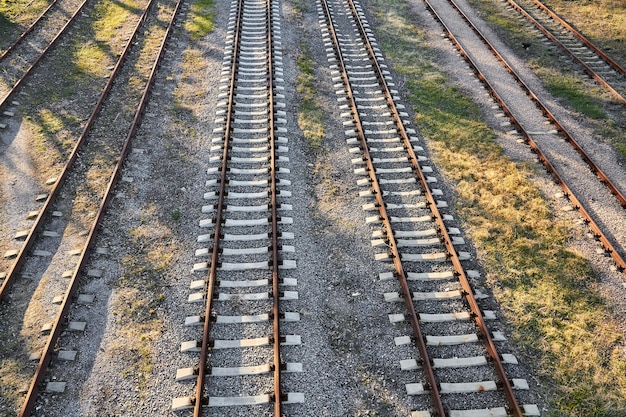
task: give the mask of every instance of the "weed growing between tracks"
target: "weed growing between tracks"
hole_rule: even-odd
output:
[[[312,148],[317,150],[321,148],[324,134],[324,112],[317,102],[315,84],[314,63],[311,58],[308,44],[302,42],[301,47],[301,52],[297,59],[297,64],[300,72],[296,80],[296,89],[301,98],[299,109],[298,124],[303,133],[304,137],[308,140]]]
[[[192,40],[196,40],[209,33],[214,30],[214,22],[215,14],[213,6],[213,0],[197,0],[192,3],[190,15],[185,24],[185,28],[188,32]]]
[[[300,71],[296,79],[295,84],[299,99],[298,124],[303,133],[304,137],[310,142],[311,148],[317,151],[321,150],[323,144],[324,132],[324,110],[318,101],[315,77],[315,63],[312,58],[309,44],[305,41],[301,41],[300,46],[300,51],[297,57],[297,66]],[[293,3],[293,15],[295,19],[301,21],[303,14],[309,10],[309,6],[307,2],[302,0],[295,0]]]
[[[311,173],[315,176],[316,181],[317,195],[322,197],[318,200],[318,208],[327,221],[336,222],[346,229],[353,229],[356,225],[336,211],[341,204],[341,200],[350,194],[333,179],[340,175],[329,158],[330,152],[324,144],[325,110],[318,97],[315,75],[315,63],[311,56],[309,44],[304,40],[300,44],[300,53],[297,58],[297,65],[300,72],[296,79],[296,89],[299,98],[298,125],[313,151],[317,154],[315,162]],[[297,0],[294,5],[294,14],[298,20],[303,12],[307,11],[307,5]]]
[[[554,218],[541,194],[530,182],[534,164],[517,164],[508,159],[495,141],[493,133],[480,118],[480,111],[469,98],[450,85],[445,75],[438,70],[421,31],[410,23],[409,10],[403,0],[373,0],[381,43],[395,70],[405,78],[419,129],[427,137],[437,164],[448,179],[456,185],[457,199],[456,206],[468,235],[477,247],[491,286],[512,329],[513,337],[528,357],[536,361],[531,365],[551,392],[551,416],[616,416],[626,414],[626,361],[624,357],[622,336],[610,316],[609,308],[594,290],[594,278],[587,263],[566,247],[570,232],[565,222]]]
[[[17,392],[30,382],[27,375],[24,374],[23,362],[16,360],[7,358],[0,361],[0,417],[15,417],[15,410],[19,409],[23,400],[23,396]],[[18,352],[22,347],[22,342],[17,342],[16,338],[7,339],[3,337],[0,340],[0,345],[4,346],[0,351],[5,358],[5,352]]]

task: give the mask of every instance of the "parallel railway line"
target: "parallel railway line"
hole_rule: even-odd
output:
[[[373,234],[372,246],[385,250],[376,255],[377,260],[393,262],[393,271],[380,274],[381,281],[396,277],[402,291],[384,294],[388,301],[404,301],[413,333],[412,337],[396,337],[396,344],[416,343],[420,358],[403,361],[401,368],[408,370],[423,368],[427,381],[407,384],[407,394],[414,395],[430,393],[433,408],[414,412],[413,416],[429,416],[512,415],[521,416],[523,412],[512,389],[525,389],[525,381],[508,377],[504,367],[517,363],[513,356],[499,353],[493,340],[500,338],[499,334],[492,335],[485,321],[486,317],[476,301],[483,295],[474,291],[462,262],[470,256],[454,247],[465,244],[463,239],[451,236],[459,231],[447,225],[453,217],[441,213],[439,207],[445,207],[444,203],[435,199],[438,190],[432,187],[437,178],[425,175],[432,169],[422,164],[428,159],[418,154],[422,150],[413,130],[405,127],[410,122],[394,103],[394,91],[389,89],[390,77],[360,7],[351,1],[344,4],[322,0],[318,8],[326,23],[322,26],[331,67],[334,71],[337,91],[346,120],[348,144],[355,146],[351,151],[362,156],[353,160],[355,172],[366,177],[358,182],[368,188],[360,195],[376,202],[363,205],[365,211],[372,214],[366,220],[377,227]],[[473,367],[483,376],[495,377],[496,381],[447,382],[446,368]],[[488,394],[474,400],[476,409],[461,409],[452,394],[480,394],[497,388],[502,390],[505,403],[500,403]],[[473,351],[476,356],[466,357],[461,353],[466,345],[481,340],[483,347]],[[340,34],[335,29],[336,21],[348,19],[343,27],[355,26],[354,34]],[[432,322],[449,322],[442,334],[427,334],[433,330]],[[452,322],[471,322],[462,328],[468,333],[458,334]],[[539,415],[535,405],[525,405],[524,412],[528,415]],[[405,321],[404,314],[391,314],[391,322]],[[435,346],[463,346],[453,353]]]
[[[53,206],[59,193],[67,181],[68,177],[75,168],[75,164],[94,125],[105,103],[108,98],[123,64],[127,61],[133,43],[138,35],[152,4],[150,2],[135,27],[133,35],[122,52],[109,80],[106,84],[69,156],[58,177],[52,179],[49,192],[41,195],[44,201],[42,207],[33,213],[34,221],[30,230],[20,231],[15,234],[15,239],[23,242],[18,249],[8,249],[4,255],[4,259],[14,259],[4,276],[0,288],[0,301],[11,284],[18,274],[30,251],[38,238],[38,233],[42,233],[46,221],[53,213]],[[9,94],[14,94],[19,90],[19,86],[15,86]]]
[[[507,0],[508,4],[536,27],[539,31],[564,52],[579,66],[583,69],[586,74],[597,82],[611,93],[616,101],[622,104],[626,104],[626,70],[617,62],[559,16],[538,0],[521,1]]]
[[[556,129],[576,151],[591,170],[618,200],[622,207],[626,208],[626,198],[619,189],[578,143],[573,136],[533,91],[523,80],[506,60],[487,39],[470,20],[464,12],[451,0],[450,3],[455,10],[462,16],[463,20],[469,24],[473,30],[481,39],[498,60],[514,78],[517,83],[531,99],[544,115]],[[506,111],[507,116],[512,117],[514,122],[527,139],[534,151],[540,152],[538,147],[532,138],[528,133],[516,120],[510,111]],[[506,102],[498,97],[498,102],[506,108]],[[466,52],[462,51],[462,54],[470,61],[472,60]],[[475,70],[479,73],[479,77],[482,77],[476,66],[470,62]],[[489,87],[489,90],[495,92],[494,87]],[[449,30],[446,32],[453,37]],[[461,47],[460,43],[454,42]]]
[[[201,210],[211,216],[200,221],[200,226],[212,228],[211,233],[199,235],[198,240],[203,246],[194,253],[199,259],[209,257],[210,261],[196,263],[193,272],[207,277],[192,281],[189,303],[205,303],[200,315],[187,317],[186,325],[203,327],[202,339],[182,342],[181,352],[199,352],[200,358],[195,366],[177,370],[177,381],[196,380],[195,396],[174,398],[171,405],[174,411],[193,407],[195,416],[202,416],[203,407],[251,407],[250,414],[263,414],[270,405],[273,409],[272,416],[281,416],[282,403],[303,402],[302,394],[285,392],[281,379],[282,372],[302,372],[302,363],[286,363],[282,346],[300,345],[300,337],[296,335],[282,335],[280,329],[281,320],[298,321],[299,315],[280,308],[279,301],[297,298],[297,292],[282,289],[297,284],[287,277],[288,270],[295,268],[295,262],[287,259],[295,247],[282,243],[294,237],[284,229],[292,222],[292,218],[279,215],[279,211],[288,212],[292,207],[283,201],[291,194],[285,189],[289,184],[286,151],[285,111],[282,62],[279,5],[277,0],[239,0],[232,3],[228,37],[222,72],[221,101],[218,105],[214,143],[206,185],[211,189],[204,196],[211,203]],[[238,381],[228,384],[229,377]]]
[[[49,11],[57,4],[58,0],[53,0],[31,24],[27,27],[25,31],[20,34],[17,39],[16,39],[6,47],[0,55],[0,62],[25,39],[46,16]]]
[[[3,84],[9,86],[8,90],[0,88],[0,111],[5,110],[21,86],[42,60],[54,47],[72,25],[80,14],[84,11],[87,4],[85,0],[76,6],[72,14],[68,17],[62,6],[68,6],[67,2],[52,2],[34,23],[6,49],[0,56],[0,63],[3,63]],[[0,123],[0,127],[6,127],[6,123]]]
[[[31,298],[44,304],[28,326],[32,328],[39,323],[43,337],[31,334],[22,350],[11,353],[11,360],[23,360],[23,349],[31,352],[30,359],[38,362],[18,415],[29,416],[33,410],[48,367],[54,356],[73,356],[75,352],[56,352],[62,331],[83,331],[87,323],[66,321],[73,303],[90,303],[94,295],[86,294],[77,295],[82,279],[97,279],[103,271],[88,268],[91,257],[107,253],[106,248],[93,248],[100,222],[120,177],[121,171],[133,137],[140,122],[165,45],[180,9],[180,1],[175,4],[163,2],[156,8],[156,0],[149,3],[133,34],[119,60],[64,168],[46,196],[43,207],[38,211],[32,229],[18,233],[19,237],[27,239],[19,250],[8,251],[4,258],[15,259],[0,288],[0,308],[3,314],[15,318],[21,315],[33,315],[27,308]],[[128,66],[137,63],[147,64],[148,72],[140,75],[143,87],[128,88],[129,80],[139,74]],[[116,113],[123,116],[119,123],[128,122],[128,128],[116,129],[104,134],[100,128],[108,123]],[[122,110],[113,100],[123,97],[137,104],[132,113]],[[142,50],[133,46],[137,40],[159,37],[153,47]],[[17,320],[13,325],[4,322],[2,330],[4,337],[21,333],[13,327],[20,324]],[[65,390],[62,382],[48,384],[46,390],[53,392]],[[90,179],[92,169],[97,173],[97,180]],[[53,317],[52,321],[43,323],[47,316]],[[69,203],[65,200],[67,196],[75,196]]]

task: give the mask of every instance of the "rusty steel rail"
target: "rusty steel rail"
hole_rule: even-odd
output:
[[[8,54],[12,52],[14,48],[18,46],[43,18],[48,12],[59,0],[53,0],[48,6],[31,24],[11,45],[7,47],[7,48],[0,56],[0,62],[5,59]]]
[[[594,70],[580,58],[569,48],[556,37],[542,24],[531,15],[520,5],[514,0],[507,0],[509,4],[533,24],[539,30],[554,43],[558,46],[577,64],[592,78],[605,88],[614,96],[616,100],[623,104],[626,104],[626,98],[619,92],[603,77]],[[608,64],[619,72],[626,74],[626,70],[622,68],[614,61],[575,30],[565,22],[553,13],[547,9],[550,14],[554,19],[558,18],[560,23],[569,31],[582,41],[587,46],[603,59]]]
[[[10,268],[4,280],[0,286],[0,302],[12,283],[15,279],[27,258],[30,250],[37,239],[37,235],[44,225],[47,213],[49,212],[59,192],[75,163],[93,125],[100,112],[105,101],[129,52],[142,24],[145,20],[154,0],[150,0],[134,30],[133,34],[127,43],[114,68],[111,75],[96,104],[89,118],[68,159],[59,176],[53,185],[46,200],[40,210],[26,238],[17,255],[16,260]]]
[[[616,71],[626,76],[626,68],[623,67],[603,51],[594,44],[581,33],[570,25],[557,14],[538,0],[532,0],[535,4],[561,25],[584,44],[586,46],[599,56]]]
[[[408,135],[384,78],[384,76],[357,11],[353,0],[348,0],[353,16],[365,45],[380,85],[383,90],[390,110],[394,118],[397,130],[401,137],[414,170],[422,185],[429,209],[437,226],[438,235],[445,245],[447,254],[454,267],[454,274],[462,285],[464,292],[463,294],[470,307],[474,320],[482,335],[484,344],[495,368],[501,387],[506,397],[510,411],[517,417],[522,417],[522,411],[513,391],[512,387],[479,306],[474,296],[474,292],[445,225],[443,217],[438,208],[437,203],[431,192],[424,174],[419,164]],[[415,314],[410,296],[410,292],[392,233],[387,234],[394,252],[393,257],[403,289],[405,303],[410,305],[413,314]],[[386,230],[391,231],[391,225],[385,212],[383,216]],[[424,343],[420,331],[416,335],[420,339],[419,343]],[[375,176],[374,172],[370,170],[370,177]],[[368,154],[367,147],[364,146],[364,153]],[[362,145],[366,145],[362,134]],[[415,324],[419,327],[416,315]],[[446,416],[438,411],[441,417]],[[428,357],[426,356],[423,361],[426,362]],[[383,210],[381,205],[381,215]]]
[[[556,117],[522,79],[504,58],[472,22],[453,0],[447,0],[451,5],[470,26],[497,59],[514,78],[518,84],[556,128],[556,130],[562,134],[567,142],[572,146],[591,170],[618,200],[622,207],[626,209],[626,198],[620,190],[619,190],[602,170],[584,150],[562,124],[558,121]],[[424,0],[427,4],[429,0]]]
[[[140,125],[156,73],[165,51],[165,46],[173,28],[183,0],[178,0],[170,19],[167,29],[160,46],[158,55],[154,62],[139,104],[136,108],[134,117],[125,140],[116,165],[104,193],[101,203],[88,234],[87,240],[81,253],[79,262],[73,273],[61,307],[55,319],[52,330],[36,369],[35,375],[32,380],[24,403],[17,417],[27,417],[31,415],[39,390],[58,340],[61,334],[62,324],[68,315],[71,303],[79,284],[79,273],[86,265],[93,245],[97,235],[97,230],[104,216],[114,190],[120,178],[124,162],[135,134]],[[129,45],[133,44],[131,39]],[[150,3],[146,9],[150,8]]]
[[[517,120],[508,107],[503,99],[497,92],[480,71],[476,64],[453,34],[445,23],[430,4],[428,0],[424,0],[431,13],[443,28],[448,38],[452,41],[459,52],[465,59],[472,68],[475,73],[501,107],[503,111],[509,118],[514,126],[521,132],[526,142],[537,156],[539,160],[553,177],[555,181],[562,189],[565,195],[584,218],[585,223],[589,226],[594,236],[603,246],[606,252],[612,257],[620,272],[626,272],[626,263],[622,257],[592,217],[558,173],[555,168],[530,135]],[[474,27],[469,20],[467,20],[470,25]],[[498,53],[499,59],[503,59]],[[489,44],[489,48],[494,48]],[[495,49],[491,49],[496,53]]]
[[[273,337],[273,359],[274,391],[272,396],[274,404],[274,417],[281,417],[281,411],[283,396],[281,389],[281,375],[282,365],[280,347],[280,318],[279,301],[280,297],[278,269],[280,260],[278,251],[279,247],[278,217],[277,186],[277,174],[276,170],[277,160],[277,153],[275,132],[274,71],[274,60],[271,0],[266,0],[267,20],[267,51],[269,112],[270,169],[270,202],[272,226],[271,238],[272,252],[272,305]]]
[[[78,9],[74,13],[68,21],[41,53],[19,79],[14,84],[9,92],[4,98],[0,99],[0,110],[4,108],[9,100],[21,86],[25,80],[51,49],[66,31],[83,9],[87,3],[87,0],[84,0]]]

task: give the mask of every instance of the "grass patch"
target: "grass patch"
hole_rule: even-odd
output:
[[[49,134],[53,134],[59,132],[64,126],[62,119],[47,109],[42,109],[39,114],[40,118],[40,127],[43,133]]]
[[[517,164],[508,159],[495,141],[493,133],[480,118],[479,110],[468,97],[447,83],[445,75],[437,70],[420,30],[411,25],[407,5],[401,0],[374,0],[380,40],[396,71],[406,78],[410,101],[416,112],[415,122],[429,142],[436,162],[444,174],[456,187],[458,200],[456,206],[468,235],[476,245],[487,274],[487,279],[504,311],[514,339],[528,357],[535,360],[533,367],[550,390],[551,416],[596,417],[626,415],[626,364],[622,334],[612,319],[610,309],[594,290],[594,278],[586,261],[568,248],[569,226],[553,217],[543,197],[530,181],[535,164]]]
[[[144,400],[146,396],[144,390],[153,370],[152,346],[155,341],[159,339],[163,326],[161,321],[158,317],[154,305],[157,300],[147,300],[143,290],[132,288],[119,292],[119,296],[114,303],[114,313],[117,323],[116,336],[111,348],[117,356],[125,360],[126,366],[122,372],[123,376],[136,383],[139,397]]]
[[[63,112],[55,114],[48,109],[42,109],[39,113],[38,118],[41,131],[46,134],[55,134],[69,127],[75,127],[79,126],[81,121],[77,117]]]
[[[109,71],[101,64],[106,61],[107,54],[102,45],[97,44],[92,41],[85,43],[75,44],[73,65],[75,69],[74,73],[76,77],[82,78],[93,77],[104,77]]]
[[[185,28],[189,34],[192,40],[196,40],[212,32],[215,28],[214,23],[215,13],[213,5],[213,0],[195,0],[191,6],[190,14],[185,24]]]
[[[207,62],[201,51],[197,49],[188,49],[183,52],[183,57],[181,65],[182,71],[180,75],[180,80],[176,85],[174,97],[174,103],[173,112],[184,114],[189,113],[188,116],[193,113],[194,109],[206,94],[202,89],[195,89],[191,92],[184,88],[187,85],[193,85],[204,73],[207,67]]]
[[[309,3],[303,0],[295,0],[292,2],[294,9],[294,18],[298,20],[302,20],[303,14],[309,11]]]
[[[74,144],[74,139],[71,132],[79,126],[81,122],[76,116],[72,115],[65,111],[55,113],[49,109],[43,108],[34,117],[26,116],[25,121],[34,133],[35,145],[33,149],[39,157],[43,157],[56,163],[62,161],[65,154],[71,150]]]
[[[9,46],[43,11],[48,5],[48,1],[44,0],[0,0],[0,51]]]
[[[0,11],[0,39],[3,39],[2,45],[0,47],[0,51],[2,51],[9,46],[10,43],[12,43],[11,37],[11,33],[14,31],[17,32],[16,24],[13,22],[6,16]]]
[[[119,32],[131,14],[139,16],[144,12],[138,7],[139,3],[134,0],[104,0],[99,2],[92,17],[94,21],[92,26],[94,35],[97,41],[107,41],[117,36],[124,35]]]
[[[7,358],[0,361],[0,417],[15,417],[16,411],[20,408],[23,401],[23,395],[18,393],[21,388],[30,382],[29,371],[25,372],[24,366],[22,361]],[[23,346],[20,342],[19,346],[14,344],[15,349],[13,352],[19,352]]]
[[[316,97],[314,63],[311,58],[310,52],[307,44],[301,43],[301,52],[297,59],[297,65],[300,71],[296,80],[296,90],[300,97],[300,101],[298,119],[298,124],[303,133],[305,138],[308,139],[310,144],[313,149],[319,149],[322,144],[324,133],[324,112],[317,102]]]
[[[544,81],[548,90],[554,95],[565,99],[575,110],[588,116],[594,119],[604,119],[606,115],[598,101],[586,93],[581,81],[578,77],[559,73],[553,70],[540,68],[537,73]]]

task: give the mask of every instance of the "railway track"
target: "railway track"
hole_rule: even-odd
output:
[[[304,371],[299,359],[301,337],[283,332],[298,325],[299,313],[291,312],[288,301],[297,299],[296,282],[289,273],[295,267],[290,196],[289,170],[279,8],[278,0],[232,0],[212,146],[207,174],[205,200],[191,280],[184,334],[190,336],[180,346],[186,366],[178,369],[176,379],[185,396],[173,399],[170,408],[176,412],[193,407],[195,416],[214,414],[287,416],[284,404],[303,402],[306,394],[289,392],[289,373]],[[318,0],[323,38],[327,49],[356,175],[361,176],[364,217],[372,229],[371,243],[382,269],[377,287],[390,306],[389,322],[408,333],[395,339],[397,347],[412,351],[398,366],[415,380],[406,386],[407,396],[420,396],[427,405],[412,412],[411,417],[442,416],[461,417],[541,415],[536,405],[521,402],[527,386],[514,356],[502,349],[503,333],[493,330],[495,314],[484,308],[486,295],[475,286],[481,279],[476,271],[468,270],[469,251],[438,187],[437,171],[431,167],[416,131],[410,128],[410,117],[398,102],[398,92],[358,2]],[[121,91],[105,92],[83,134],[99,149],[106,148],[117,162],[106,185],[85,194],[78,184],[89,169],[84,166],[95,154],[77,145],[72,157],[83,168],[60,175],[36,214],[37,226],[18,235],[32,242],[6,256],[7,261],[22,252],[25,260],[1,281],[0,318],[17,317],[7,310],[17,300],[11,289],[31,288],[26,292],[46,292],[51,303],[61,303],[57,323],[47,324],[51,337],[40,350],[41,340],[32,342],[30,352],[44,371],[51,361],[71,357],[75,352],[57,351],[54,333],[84,329],[85,323],[60,324],[76,299],[79,304],[91,301],[94,294],[79,294],[81,282],[98,278],[104,272],[89,267],[90,260],[107,254],[107,249],[92,247],[101,217],[140,118],[151,81],[147,84],[120,153],[107,148],[113,139],[93,134],[113,119],[126,126],[117,116],[113,101],[123,101]],[[619,245],[602,234],[602,227],[562,179],[534,137],[546,135],[530,132],[485,78],[505,115],[556,177],[575,207],[588,217],[593,232],[622,270]],[[180,3],[152,0],[137,27],[152,25],[156,10],[162,7],[176,15]],[[43,375],[34,378],[21,415],[28,415],[36,399]],[[600,169],[583,152],[581,157],[611,190]],[[68,289],[46,284],[69,279]],[[123,84],[114,71],[110,84]],[[50,317],[56,308],[49,305],[42,308]],[[62,384],[51,383],[50,391],[61,389]],[[133,37],[128,46],[142,43]],[[462,54],[472,61],[459,42]],[[97,201],[97,190],[106,197]],[[84,240],[65,240],[66,235]],[[77,209],[74,199],[85,206]],[[66,216],[76,211],[76,219]]]
[[[412,412],[413,417],[431,416],[516,415],[540,415],[535,405],[520,406],[513,389],[528,389],[526,381],[509,377],[505,368],[512,369],[518,361],[511,355],[499,353],[495,343],[504,336],[490,331],[486,323],[493,313],[482,311],[477,301],[485,295],[475,292],[462,262],[471,256],[460,249],[465,243],[462,238],[455,236],[460,230],[450,226],[452,216],[444,214],[446,203],[435,198],[442,193],[435,186],[437,178],[429,175],[432,171],[414,130],[405,126],[409,124],[408,116],[395,101],[392,79],[360,6],[355,2],[331,2],[322,0],[318,5],[323,36],[346,126],[347,142],[357,158],[353,159],[356,173],[364,176],[358,183],[366,188],[359,195],[370,201],[363,205],[368,222],[374,226],[371,244],[377,249],[376,260],[392,262],[391,270],[380,274],[381,281],[397,280],[400,290],[383,294],[388,302],[404,302],[406,312],[390,314],[391,323],[409,322],[413,334],[395,338],[396,345],[415,344],[420,355],[401,361],[401,369],[417,373],[416,382],[406,385],[408,395],[431,395],[431,406],[427,409]],[[460,380],[451,369],[472,368],[473,375]],[[353,31],[340,31],[336,27],[356,27]]]
[[[184,325],[202,327],[202,338],[181,343],[182,354],[199,353],[199,359],[194,366],[178,369],[176,377],[177,381],[195,380],[195,395],[172,399],[172,411],[193,407],[195,416],[202,415],[204,407],[242,407],[251,415],[271,414],[280,417],[282,404],[303,402],[303,394],[286,392],[280,379],[284,372],[302,372],[302,363],[284,361],[294,353],[284,351],[301,343],[299,335],[282,335],[280,329],[281,321],[298,321],[300,314],[287,311],[278,304],[299,297],[292,289],[297,283],[289,277],[289,270],[295,268],[295,261],[288,260],[295,247],[288,244],[294,234],[287,231],[293,219],[287,216],[292,207],[286,203],[290,195],[288,162],[286,128],[280,25],[279,2],[268,0],[240,0],[232,2],[223,66],[216,123],[206,185],[209,189],[204,196],[209,204],[201,209],[210,217],[200,220],[200,226],[210,230],[197,238],[201,247],[194,252],[199,261],[192,270],[198,278],[190,283],[189,303],[205,304],[200,314],[188,317]]]
[[[86,10],[87,0],[80,2],[73,1],[53,1],[35,21],[0,55],[0,65],[2,65],[2,81],[0,85],[0,117],[12,116],[12,112],[6,110],[13,100],[17,91],[51,49],[55,46],[76,20],[79,15]],[[7,124],[0,119],[0,128],[5,128]]]
[[[57,4],[58,0],[53,0],[32,22],[15,40],[11,40],[10,36],[5,39],[5,43],[7,39],[9,43],[5,48],[0,55],[0,62],[14,49],[26,38],[28,34],[32,32],[37,25],[44,19],[49,11]],[[29,7],[25,7],[25,11]],[[14,17],[17,18],[19,15]]]
[[[590,77],[611,93],[616,101],[622,104],[626,104],[626,70],[607,54],[555,13],[538,0],[506,0],[511,9],[515,10],[531,23],[545,36],[568,56]]]
[[[453,0],[443,2],[424,0],[433,17],[443,26],[446,35],[468,63],[471,69],[485,86],[503,113],[511,121],[504,123],[513,126],[512,134],[521,136],[563,191],[563,196],[569,200],[572,208],[580,213],[595,239],[599,241],[605,253],[612,258],[618,270],[622,272],[626,271],[626,262],[624,261],[623,238],[619,230],[609,230],[601,225],[609,223],[604,220],[601,206],[590,207],[597,200],[605,202],[613,200],[611,207],[620,212],[613,215],[623,216],[626,200],[619,186],[615,184],[574,137],[518,74]],[[462,33],[462,40],[453,33],[459,29],[452,29],[448,22],[454,12],[466,23],[473,33],[505,69],[508,75],[523,93],[517,96],[530,98],[540,113],[533,117],[525,110],[526,114],[515,108],[510,91],[506,93],[508,97],[498,91],[502,89],[502,80],[496,80],[500,85],[500,89],[495,85],[493,79],[483,73],[484,63],[479,63],[474,56],[477,52],[468,51],[463,44],[472,42],[468,34]],[[600,183],[592,187],[587,186],[585,191],[577,188],[577,182],[594,177]],[[570,149],[560,146],[558,151],[545,149],[554,148],[555,138],[561,137]],[[601,193],[601,197],[585,195],[595,187],[603,187],[607,192]],[[587,169],[573,171],[569,170],[570,161],[575,161],[581,167],[586,165]],[[536,130],[537,126],[554,125],[554,130]],[[567,164],[556,162],[563,159],[566,154]],[[451,8],[446,10],[445,3]]]
[[[58,351],[57,345],[64,332],[83,332],[88,323],[66,321],[73,304],[93,303],[94,294],[79,294],[81,283],[101,277],[104,271],[89,267],[91,259],[109,253],[105,247],[93,248],[99,224],[120,178],[120,174],[133,137],[140,123],[155,74],[180,7],[180,3],[154,0],[148,4],[96,105],[64,168],[48,193],[42,196],[45,201],[42,208],[32,215],[36,218],[32,229],[19,232],[15,239],[26,239],[20,249],[6,251],[4,258],[14,261],[3,280],[0,295],[0,315],[6,318],[0,330],[3,340],[10,340],[16,347],[14,351],[3,350],[3,362],[19,368],[13,383],[28,385],[18,416],[29,416],[33,410],[50,361],[74,360],[76,351]],[[45,387],[46,392],[63,392],[65,385],[62,381],[51,381]],[[33,376],[31,365],[24,364],[28,359],[37,363]],[[144,73],[137,73],[134,64],[147,69]],[[3,392],[3,397],[20,397],[14,393]],[[120,127],[110,128],[110,121],[115,119]],[[141,40],[149,46],[144,49],[136,46]],[[135,102],[135,107],[128,110],[123,106]],[[9,404],[1,404],[3,408],[10,408]],[[22,390],[23,386],[15,386],[16,390]],[[25,317],[22,322],[16,317]]]
[[[36,0],[31,0],[26,2],[11,12],[7,13],[7,17],[14,26],[6,29],[0,49],[3,49],[13,42],[13,40],[18,34],[21,29],[30,23],[30,27],[45,14],[50,5],[57,0],[53,0],[51,3],[41,4],[36,4]]]

